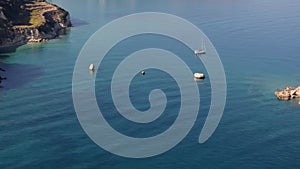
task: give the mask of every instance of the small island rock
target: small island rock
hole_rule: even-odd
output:
[[[283,90],[279,91],[277,91],[274,93],[276,97],[280,100],[289,100],[297,98],[300,98],[300,86],[298,87],[287,87]]]

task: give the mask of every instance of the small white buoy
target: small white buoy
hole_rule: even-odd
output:
[[[145,71],[141,71],[141,75],[145,75]]]
[[[94,71],[95,67],[94,68],[94,64],[90,64],[89,69],[90,71]]]
[[[194,78],[197,79],[204,79],[205,77],[206,76],[202,73],[194,73]]]

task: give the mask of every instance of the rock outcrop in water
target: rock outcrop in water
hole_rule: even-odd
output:
[[[55,5],[49,3],[44,0],[1,0],[0,3],[0,50],[3,49],[20,46],[29,43],[40,42],[56,38],[60,35],[65,34],[67,30],[71,25],[69,13],[61,8]]]
[[[297,98],[300,98],[300,86],[298,87],[287,87],[283,90],[279,91],[277,91],[274,93],[277,98],[281,100],[289,100]]]

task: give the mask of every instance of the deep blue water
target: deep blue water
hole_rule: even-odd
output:
[[[8,77],[0,89],[0,168],[138,168],[280,168],[300,168],[300,108],[295,101],[278,101],[272,93],[277,89],[300,84],[300,56],[299,52],[300,38],[300,24],[299,1],[289,0],[220,1],[200,0],[183,1],[179,0],[154,1],[140,0],[121,1],[113,0],[77,0],[53,0],[52,2],[63,7],[70,12],[73,19],[74,26],[66,36],[45,43],[21,46],[16,52],[0,56],[0,67],[7,70],[3,74]],[[148,11],[170,13],[186,19],[202,29],[216,47],[225,69],[227,80],[227,103],[221,122],[213,136],[204,144],[198,144],[198,137],[209,109],[210,97],[210,85],[208,80],[198,82],[201,95],[200,115],[188,136],[174,148],[164,154],[144,159],[132,159],[116,156],[102,149],[90,140],[79,124],[73,105],[72,96],[72,77],[74,65],[81,49],[90,36],[98,29],[114,19],[132,13]],[[165,91],[170,101],[167,106],[167,112],[154,123],[147,126],[131,123],[123,119],[116,112],[108,91],[109,80],[112,72],[124,54],[130,54],[135,50],[147,47],[161,47],[184,57],[189,51],[185,47],[171,39],[149,35],[129,39],[115,48],[107,57],[101,75],[97,74],[96,89],[99,106],[106,112],[113,112],[106,117],[118,131],[136,137],[148,137],[164,131],[175,120],[179,106],[178,87],[168,75],[149,69],[149,78],[141,80],[139,75],[133,79],[131,90],[133,105],[142,110],[149,108],[148,95],[153,88],[159,88]],[[191,57],[185,60],[195,70],[205,72],[200,62]]]

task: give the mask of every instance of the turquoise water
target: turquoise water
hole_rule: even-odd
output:
[[[75,25],[66,36],[45,43],[22,46],[16,52],[0,56],[0,67],[8,70],[4,73],[8,78],[0,89],[0,168],[192,168],[300,168],[300,162],[300,110],[296,101],[280,102],[273,95],[274,90],[288,86],[300,85],[300,76],[299,72],[300,62],[299,46],[300,42],[300,15],[299,10],[300,2],[291,0],[283,1],[278,0],[228,1],[193,0],[186,2],[178,0],[154,1],[141,0],[137,1],[95,0],[84,1],[60,0],[51,1],[70,11]],[[72,94],[72,74],[76,59],[86,40],[99,28],[114,19],[129,14],[149,11],[170,13],[186,19],[202,29],[214,44],[220,55],[226,73],[228,90],[226,107],[220,124],[213,136],[204,144],[198,144],[198,137],[208,111],[210,100],[210,85],[208,80],[199,82],[201,97],[200,115],[188,136],[174,148],[163,154],[145,159],[130,159],[116,156],[102,149],[92,142],[80,126],[73,107]],[[117,114],[107,91],[109,83],[107,80],[123,55],[117,53],[129,53],[143,47],[159,47],[170,50],[183,57],[189,52],[185,47],[171,39],[149,35],[129,39],[115,48],[108,56],[101,75],[97,75],[96,89],[99,106],[104,110],[112,113],[106,115],[111,124],[120,132],[137,137],[147,137],[165,131],[175,119],[179,101],[177,87],[167,74],[162,74],[141,82],[138,75],[133,81],[131,90],[133,105],[142,110],[149,108],[148,93],[153,87],[165,90],[170,100],[166,114],[148,126],[142,126],[125,121],[121,116]],[[194,66],[200,64],[192,57],[185,60],[193,69],[205,72],[204,68]],[[149,70],[152,75],[161,74],[156,70]],[[147,90],[140,90],[139,85],[144,85]]]

